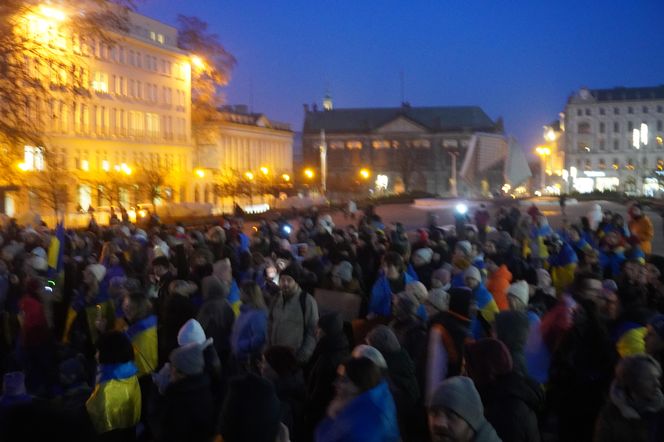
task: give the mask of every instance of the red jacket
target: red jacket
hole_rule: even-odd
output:
[[[492,295],[500,311],[509,309],[509,305],[507,295],[510,283],[512,280],[512,275],[507,266],[503,264],[493,273],[487,278],[486,287]]]

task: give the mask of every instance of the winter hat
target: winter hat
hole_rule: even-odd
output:
[[[192,343],[196,343],[200,345],[204,348],[211,344],[213,342],[213,338],[206,338],[206,335],[200,323],[195,319],[189,319],[180,329],[177,336],[178,345],[183,346]]]
[[[324,332],[326,336],[333,336],[337,335],[342,334],[343,330],[343,319],[341,315],[336,312],[328,313],[321,316],[318,321],[318,327]]]
[[[35,247],[31,252],[32,255],[36,257],[46,258],[47,256],[47,254],[44,248],[40,247]]]
[[[510,373],[513,367],[512,359],[509,351],[504,343],[494,338],[484,338],[474,342],[470,343],[466,345],[466,368],[469,375],[476,385],[482,387],[489,384],[501,376]]]
[[[382,369],[387,369],[387,364],[383,356],[380,351],[375,348],[371,346],[362,344],[355,347],[352,352],[352,357],[357,359],[362,357],[366,358],[370,360],[377,366]]]
[[[447,379],[439,384],[434,391],[428,405],[428,409],[438,409],[443,408],[451,410],[465,420],[473,430],[477,431],[485,421],[483,405],[478,392],[473,382],[470,378],[462,376],[456,376]]]
[[[432,305],[438,310],[443,311],[447,311],[449,308],[450,296],[448,292],[441,288],[437,288],[429,291],[427,301]]]
[[[550,286],[551,284],[551,277],[549,273],[546,269],[540,268],[536,270],[537,282],[537,287],[540,288],[546,288]],[[547,283],[549,284],[545,285],[545,281],[549,282]]]
[[[607,279],[602,282],[602,286],[603,290],[615,293],[619,292],[618,291],[618,287],[615,281],[610,279]]]
[[[119,230],[125,237],[129,237],[131,234],[130,229],[126,226],[122,226]]]
[[[291,264],[282,271],[280,273],[281,276],[288,276],[292,277],[299,285],[302,278],[302,272],[299,266],[295,264]]]
[[[445,268],[441,268],[436,270],[432,273],[432,278],[439,280],[439,281],[449,283],[451,278],[451,275],[449,270]]]
[[[466,240],[461,240],[463,241],[458,241],[456,244],[456,248],[463,252],[466,255],[470,255],[470,254],[472,250],[472,246],[470,242]]]
[[[392,329],[385,325],[378,325],[367,335],[366,340],[369,345],[375,348],[383,354],[387,354],[396,352],[400,350],[401,346],[397,338]]]
[[[525,306],[527,306],[529,302],[529,286],[527,282],[523,280],[510,284],[508,291],[508,296],[512,296],[516,298]]]
[[[201,282],[201,291],[203,299],[214,298],[224,298],[228,295],[229,291],[228,285],[222,282],[218,277],[214,275],[210,275],[203,278]]]
[[[342,281],[347,283],[352,280],[353,271],[353,267],[350,262],[346,261],[342,261],[332,269],[332,275],[339,277]]]
[[[476,280],[479,282],[483,281],[482,280],[480,271],[478,268],[474,266],[470,266],[465,270],[464,275],[464,279],[471,278]]]
[[[412,293],[406,292],[401,292],[396,295],[396,301],[394,307],[396,316],[408,316],[415,315],[418,309],[419,305],[418,301]]]
[[[203,348],[199,343],[192,342],[174,349],[170,354],[169,358],[171,363],[177,370],[186,375],[195,375],[203,372],[205,365],[203,353]]]
[[[422,303],[428,298],[428,293],[425,285],[418,281],[414,281],[407,284],[405,288],[406,292],[411,294],[417,299],[418,303]]]
[[[664,340],[664,314],[658,314],[653,317],[649,323],[649,324],[660,338],[660,339]]]
[[[449,311],[468,319],[470,318],[470,309],[473,298],[472,292],[469,288],[465,287],[451,288],[449,292],[450,297],[449,304]]]
[[[291,347],[279,345],[274,345],[269,347],[264,351],[263,356],[268,365],[281,377],[290,375],[296,373],[298,369],[298,363],[293,350]]]
[[[93,274],[93,275],[97,281],[97,282],[101,282],[104,278],[106,274],[106,269],[103,265],[99,264],[91,264],[86,267],[86,270]]]
[[[421,248],[416,250],[413,254],[418,257],[427,264],[430,263],[433,257],[433,250],[430,248]]]

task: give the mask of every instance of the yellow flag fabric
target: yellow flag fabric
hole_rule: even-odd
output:
[[[138,380],[135,375],[125,379],[112,379],[97,385],[86,403],[86,408],[97,433],[101,434],[112,430],[129,428],[134,426],[139,422],[141,413],[141,395]]]

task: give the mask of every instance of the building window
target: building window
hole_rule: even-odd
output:
[[[619,141],[618,139],[614,139],[613,144],[613,148],[615,151],[619,150]]]
[[[344,147],[344,143],[339,141],[333,141],[329,143],[330,150],[331,149],[343,149]],[[315,146],[314,144],[314,148],[317,148],[316,144]]]
[[[605,131],[605,124],[604,122],[600,122],[599,125],[599,131],[600,133],[604,133]]]
[[[643,106],[642,108],[642,112],[644,113],[648,113],[648,111],[649,111],[647,106]]]
[[[618,158],[615,158],[614,157],[612,166],[614,170],[618,170],[620,166],[620,164]]]
[[[613,125],[613,132],[615,133],[619,133],[620,129],[619,124],[618,122],[614,122]]]
[[[599,114],[601,115],[605,115],[605,109],[603,108],[599,108]]]
[[[590,171],[588,170],[592,170],[592,165],[591,160],[587,159],[586,161],[585,159],[584,170]]]
[[[627,128],[628,134],[631,134],[633,130],[634,126],[633,128],[633,122],[629,121],[628,122]]]
[[[579,142],[577,146],[579,152],[588,152],[591,150],[589,145],[587,143],[583,142]]]
[[[582,109],[578,109],[577,112],[577,116],[582,116],[583,114],[583,113]]]
[[[382,149],[389,148],[390,146],[390,142],[385,140],[375,140],[373,141],[372,142],[372,147],[375,149]]]
[[[97,92],[108,93],[108,74],[103,72],[95,72],[93,81],[92,85],[93,89]]]
[[[601,139],[599,143],[599,149],[603,151],[605,150],[605,140],[603,139]]]
[[[664,106],[660,105],[658,105],[657,108],[657,112],[660,113],[664,112]]]
[[[634,163],[632,159],[631,158],[627,160],[626,169],[630,170],[634,170]]]
[[[657,131],[662,131],[663,129],[663,124],[662,120],[658,120],[657,123]]]
[[[628,114],[632,114],[634,113],[633,111],[633,107],[631,106],[629,106],[628,109]]]
[[[614,107],[614,115],[619,115],[620,113],[620,111],[618,107]]]
[[[591,114],[591,110],[590,108],[586,108],[585,111],[585,115],[590,116]]]
[[[598,162],[598,166],[599,170],[605,170],[606,168],[606,164],[604,159],[602,158],[600,158]]]
[[[346,147],[349,149],[362,149],[362,143],[359,141],[350,141],[346,143]]]
[[[162,34],[157,34],[157,41],[161,44],[163,45],[165,41],[164,35]]]
[[[422,140],[415,140],[412,142],[412,146],[415,148],[430,148],[431,146],[430,141],[425,139],[420,139]]]
[[[590,124],[587,122],[582,122],[577,124],[577,133],[582,134],[590,134],[591,132]]]
[[[43,171],[45,163],[44,162],[44,151],[43,147],[38,147],[25,145],[24,148],[24,161],[22,165],[22,170],[33,171]]]

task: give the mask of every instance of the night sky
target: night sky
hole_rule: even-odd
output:
[[[389,107],[401,104],[400,71],[404,72],[405,100],[416,106],[451,105],[480,105],[492,119],[502,115],[507,129],[527,151],[541,140],[542,126],[556,119],[570,93],[580,87],[648,86],[664,84],[664,0],[545,1],[537,0],[345,0],[331,1],[309,0],[204,0],[186,1],[142,0],[138,11],[172,25],[178,13],[197,16],[206,21],[238,61],[230,83],[225,92],[229,104],[253,104],[253,110],[279,121],[290,122],[294,130],[301,130],[303,118],[302,103],[320,102],[326,90],[330,91],[336,107]]]

